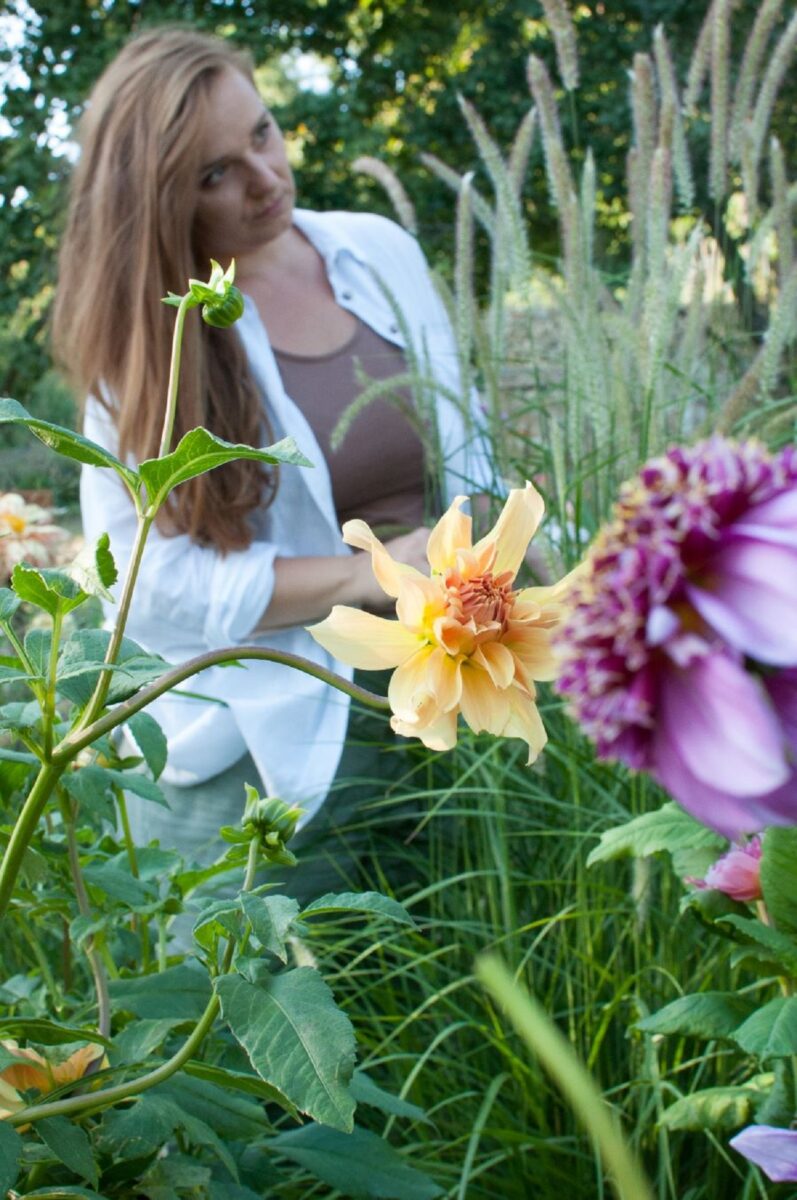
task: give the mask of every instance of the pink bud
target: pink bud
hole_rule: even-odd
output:
[[[760,864],[762,850],[760,838],[756,836],[743,845],[735,845],[724,855],[717,860],[706,873],[703,882],[704,886],[720,891],[737,901],[751,901],[761,899]]]

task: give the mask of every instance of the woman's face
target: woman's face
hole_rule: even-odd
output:
[[[194,221],[195,243],[202,254],[223,261],[243,256],[283,233],[291,226],[295,188],[281,132],[249,80],[232,67],[220,73],[211,85],[207,115],[200,137],[201,149],[198,197]]]

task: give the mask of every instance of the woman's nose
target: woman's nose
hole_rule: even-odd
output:
[[[254,153],[249,156],[247,161],[249,190],[255,194],[267,193],[273,189],[278,180],[278,174],[267,158]]]

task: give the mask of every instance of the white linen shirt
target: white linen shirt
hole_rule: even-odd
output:
[[[186,535],[165,537],[153,526],[145,551],[125,634],[175,664],[206,651],[227,646],[263,645],[300,654],[351,679],[351,668],[332,659],[301,626],[254,636],[251,632],[269,605],[274,585],[274,561],[277,557],[347,555],[335,513],[328,468],[312,431],[297,405],[286,394],[267,334],[254,303],[247,296],[244,314],[234,327],[241,338],[275,438],[291,434],[314,468],[283,467],[275,500],[260,517],[254,542],[248,549],[225,554],[193,543]],[[187,787],[218,775],[250,750],[268,793],[303,806],[306,820],[320,807],[337,770],[346,732],[349,697],[320,681],[280,664],[249,660],[244,669],[211,667],[183,686],[210,699],[171,694],[154,702],[149,710],[167,735],[169,754],[163,780]],[[430,278],[423,254],[414,238],[390,220],[373,214],[296,210],[294,223],[322,255],[335,300],[405,352],[408,338],[435,383],[433,404],[445,474],[446,501],[456,494],[490,490],[494,480],[476,418],[463,417],[459,403],[459,372],[456,348],[447,315]],[[130,554],[137,521],[127,491],[111,470],[85,466],[81,477],[81,502],[85,535],[90,542],[107,530],[121,577]],[[113,418],[94,398],[88,398],[84,423],[85,435],[115,452],[117,439]],[[106,606],[107,621],[113,621],[113,608]]]

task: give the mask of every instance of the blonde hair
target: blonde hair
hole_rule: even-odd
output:
[[[119,432],[119,454],[140,460],[158,454],[175,312],[161,303],[167,292],[185,293],[189,277],[208,277],[209,261],[199,261],[192,234],[199,184],[199,138],[213,81],[230,67],[252,80],[250,58],[221,40],[173,26],[149,31],[130,41],[97,80],[80,126],[81,156],[72,178],[66,230],[61,247],[53,323],[54,351],[80,395],[91,393],[112,412]],[[261,445],[266,417],[235,330],[211,330],[193,312],[186,322],[175,438],[200,424],[228,441]],[[226,551],[246,547],[251,541],[250,513],[273,498],[276,480],[255,463],[238,461],[178,487],[159,523],[165,532],[189,534],[195,541]]]

